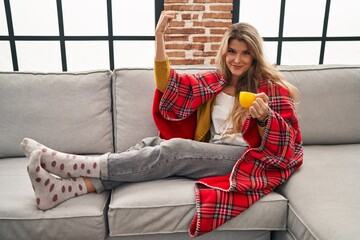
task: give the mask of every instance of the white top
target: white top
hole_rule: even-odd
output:
[[[228,117],[232,110],[235,102],[235,97],[229,95],[223,92],[222,92],[217,95],[213,108],[211,115],[212,123],[210,130],[211,130],[211,138],[210,142],[214,143],[235,145],[248,146],[244,140],[241,133],[231,134],[227,134],[226,132],[232,129],[233,126],[231,121]]]

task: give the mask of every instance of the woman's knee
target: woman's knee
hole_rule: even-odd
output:
[[[143,139],[133,146],[128,149],[127,151],[139,150],[145,147],[149,147],[150,146],[154,147],[155,146],[160,145],[160,143],[165,140],[160,139],[162,138],[156,137],[148,137]]]
[[[191,147],[195,144],[195,141],[187,139],[177,138],[173,138],[162,142],[161,145],[163,147],[174,150],[187,151],[191,151]]]

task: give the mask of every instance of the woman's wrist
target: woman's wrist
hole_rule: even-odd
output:
[[[155,37],[158,38],[164,38],[165,34],[163,31],[157,30],[159,31],[155,31]]]
[[[158,32],[156,32],[155,35],[156,44],[156,48],[155,59],[159,61],[166,61],[167,57],[165,48],[164,33]]]
[[[268,120],[268,116],[267,116],[263,119],[261,119],[257,118],[256,120],[259,127],[265,127],[267,124]]]

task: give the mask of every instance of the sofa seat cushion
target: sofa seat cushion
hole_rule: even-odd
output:
[[[124,184],[113,190],[109,206],[109,211],[108,215],[110,236],[122,236],[186,232],[195,213],[195,202],[194,181],[189,179],[173,177],[165,179],[145,182]],[[287,199],[277,193],[274,192],[261,199],[242,214],[223,225],[217,230],[286,230]]]
[[[277,190],[289,200],[288,227],[288,231],[297,239],[325,239],[329,240],[348,239],[357,239],[360,235],[360,172],[360,144],[348,144],[350,145],[304,146],[304,162],[302,167],[282,186]]]
[[[46,211],[38,210],[36,206],[34,193],[26,169],[28,159],[24,158],[5,158],[0,160],[0,239],[4,240],[9,239],[104,239],[107,234],[106,217],[109,192],[104,192],[100,194],[88,194],[66,201],[54,208]]]

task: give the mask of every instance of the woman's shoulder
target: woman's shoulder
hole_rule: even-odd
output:
[[[290,97],[290,93],[289,90],[285,84],[280,81],[278,81],[270,79],[264,79],[260,81],[259,86],[259,92],[265,92],[267,95],[272,97],[277,96],[285,96]]]
[[[219,70],[214,68],[214,69],[201,70],[193,75],[196,75],[194,76],[201,77],[213,77],[224,79],[224,77]]]
[[[181,69],[175,69],[171,68],[170,75],[170,79],[172,78],[180,80],[181,79],[190,79],[194,80],[199,83],[208,84],[212,85],[213,84],[217,84],[224,85],[227,81],[225,77],[222,75],[220,71],[214,68],[215,69],[193,69],[195,70],[189,69],[185,69],[187,70]]]

